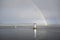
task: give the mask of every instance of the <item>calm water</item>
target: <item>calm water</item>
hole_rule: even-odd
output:
[[[33,31],[33,27],[31,26],[27,27],[29,26],[25,27],[19,26],[15,28],[13,27],[15,26],[11,27],[5,27],[7,26],[4,27],[0,26],[0,40],[35,40],[34,37]],[[60,40],[60,26],[54,26],[44,27],[38,26],[37,29],[37,36],[36,40]]]

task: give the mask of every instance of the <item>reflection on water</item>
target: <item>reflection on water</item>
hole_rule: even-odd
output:
[[[15,27],[11,28],[6,28],[8,27],[4,28],[1,29],[1,26],[0,28],[0,40],[34,40],[34,35],[33,28],[31,26],[30,28],[26,27],[19,27],[13,28]],[[46,27],[42,27],[38,26],[37,29],[36,40],[60,40],[60,26],[54,26]]]

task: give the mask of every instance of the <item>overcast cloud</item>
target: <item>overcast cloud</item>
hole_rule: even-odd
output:
[[[0,23],[10,23],[8,24],[13,23],[32,23],[37,20],[41,20],[39,21],[43,20],[43,19],[40,14],[40,13],[37,12],[40,11],[41,11],[43,15],[48,23],[49,24],[54,23],[58,23],[59,25],[60,21],[59,22],[60,18],[60,3],[59,5],[60,0],[32,0],[34,1],[30,0],[0,0]],[[35,7],[36,5],[37,7]],[[38,9],[36,8],[38,7]]]

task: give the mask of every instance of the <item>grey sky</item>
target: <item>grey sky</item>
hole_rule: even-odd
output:
[[[38,9],[36,8],[35,7],[34,4],[39,8],[39,10],[41,10],[41,12],[42,12],[43,16],[45,17],[48,23],[60,23],[59,19],[60,20],[60,4],[59,4],[60,0],[34,0],[32,1],[32,0],[0,0],[0,23],[33,23],[34,21],[36,21],[36,20],[40,20],[40,21],[44,19],[41,17],[41,15],[39,15],[39,13],[38,13]],[[34,3],[34,4],[33,3]]]

